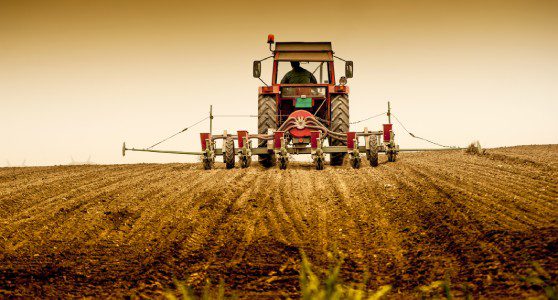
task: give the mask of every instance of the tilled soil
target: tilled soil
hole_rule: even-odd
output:
[[[203,288],[207,279],[215,283],[223,280],[228,293],[248,298],[298,297],[301,251],[305,252],[318,269],[326,269],[329,263],[327,252],[339,251],[345,255],[341,276],[345,282],[360,282],[369,275],[368,288],[375,289],[384,284],[392,284],[392,298],[417,296],[417,287],[448,278],[454,286],[467,285],[474,296],[483,298],[520,297],[542,293],[521,280],[533,262],[538,262],[555,281],[558,274],[558,145],[544,146],[523,146],[488,150],[484,156],[470,155],[457,151],[401,154],[396,163],[388,163],[382,155],[378,168],[365,165],[357,171],[345,166],[316,171],[311,164],[297,163],[285,171],[263,168],[254,163],[251,168],[228,170],[220,163],[216,170],[204,171],[199,164],[162,164],[67,166],[0,169],[0,297],[114,297],[137,296],[160,297],[162,291],[173,287],[173,279],[185,280],[195,288]]]

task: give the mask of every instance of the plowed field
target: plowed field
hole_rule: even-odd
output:
[[[447,278],[454,284],[468,283],[474,296],[491,298],[526,296],[540,293],[519,279],[532,262],[538,262],[555,280],[558,274],[558,145],[491,149],[483,156],[469,155],[459,151],[401,154],[396,163],[388,163],[383,155],[377,168],[366,165],[356,171],[347,166],[315,171],[310,164],[300,163],[290,165],[288,170],[264,169],[254,163],[251,168],[228,170],[219,162],[216,170],[204,171],[199,164],[161,164],[66,166],[18,168],[0,168],[0,296],[67,297],[75,296],[118,297],[133,295],[158,297],[163,290],[173,287],[173,278],[185,280],[194,287],[203,287],[207,278],[216,283],[222,278],[228,292],[250,298],[296,297],[299,289],[298,271],[302,249],[318,268],[328,267],[327,252],[337,249],[346,255],[341,277],[348,282],[360,282],[366,272],[370,274],[369,289],[386,284],[394,285],[390,297],[399,298],[416,295],[416,287]]]

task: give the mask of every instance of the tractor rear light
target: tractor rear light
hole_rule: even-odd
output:
[[[339,86],[335,86],[335,91],[338,92],[348,92],[348,87],[343,85]]]
[[[383,124],[383,136],[384,142],[390,142],[391,140],[391,138],[392,124]]]
[[[347,148],[350,149],[354,149],[355,145],[356,133],[354,132],[347,132]]]
[[[260,89],[260,93],[273,93],[273,87],[268,86],[266,87],[261,87]]]
[[[282,145],[281,144],[282,140],[284,136],[284,131],[276,131],[274,134],[274,148],[276,149],[280,149]]]
[[[248,136],[248,132],[243,130],[244,131],[237,131],[238,141],[238,146],[239,148],[243,148],[244,146],[245,137],[247,140]]]
[[[269,34],[268,36],[267,43],[269,44],[273,44],[274,42],[274,36],[273,34]]]
[[[261,86],[263,87],[259,87],[259,94],[279,94],[280,91],[279,86]]]
[[[200,135],[202,150],[204,151],[206,150],[208,145],[207,144],[208,139],[210,143],[211,139],[211,134],[209,133],[200,133]]]

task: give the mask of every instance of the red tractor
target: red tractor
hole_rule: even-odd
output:
[[[278,162],[280,169],[287,169],[290,154],[311,154],[317,170],[324,169],[325,154],[330,154],[330,165],[342,165],[345,157],[349,154],[351,166],[356,169],[361,165],[361,153],[365,153],[371,166],[378,166],[378,152],[385,152],[390,162],[395,161],[399,148],[395,143],[391,123],[384,124],[383,131],[369,131],[365,128],[362,132],[349,131],[349,104],[347,78],[353,77],[353,63],[335,56],[330,42],[281,42],[275,43],[273,35],[268,35],[268,43],[272,56],[253,62],[253,76],[261,80],[266,85],[259,87],[258,108],[258,134],[249,134],[245,130],[237,131],[237,135],[231,134],[213,135],[209,133],[201,133],[202,157],[205,169],[212,169],[216,156],[222,155],[227,168],[234,168],[236,155],[242,168],[250,166],[252,155],[258,155],[260,163],[267,168]],[[267,84],[261,77],[262,61],[273,58],[271,84]],[[337,85],[334,69],[334,58],[345,61],[345,76],[341,77]],[[217,149],[215,140],[223,139],[222,149]],[[251,139],[258,139],[257,147],[252,147]],[[359,138],[364,138],[364,146],[359,145]],[[235,139],[239,145],[235,148]],[[322,144],[327,140],[328,146]],[[297,71],[291,74],[290,70]],[[390,114],[388,106],[388,119]]]
[[[330,42],[280,42],[274,43],[274,35],[268,35],[268,42],[273,55],[267,58],[273,58],[273,66],[271,80],[271,85],[259,87],[258,108],[258,134],[268,134],[280,128],[290,116],[303,117],[313,116],[332,132],[345,133],[349,131],[349,89],[346,85],[347,79],[353,76],[353,61],[345,61],[345,75],[337,85],[334,68],[334,53]],[[281,83],[281,78],[286,72],[291,70],[291,62],[298,62],[314,75],[315,83],[302,84]],[[290,132],[289,141],[297,148],[306,147],[310,142],[310,130],[295,130]],[[330,153],[330,165],[342,165],[346,152]],[[273,154],[258,155],[260,163],[267,167],[271,166],[275,161]],[[255,61],[253,65],[253,77],[260,78],[261,73],[261,61]],[[329,146],[345,146],[347,141],[328,137]],[[260,147],[266,146],[265,141],[259,143]]]
[[[261,80],[266,86],[259,87],[258,108],[258,134],[250,134],[244,130],[216,135],[211,132],[200,134],[202,152],[190,152],[127,148],[124,143],[122,150],[124,155],[126,150],[166,153],[201,155],[204,169],[213,169],[216,156],[222,156],[227,169],[234,168],[237,157],[241,168],[250,167],[252,155],[258,155],[260,163],[267,168],[278,162],[280,169],[286,169],[291,155],[302,154],[310,154],[317,170],[324,169],[326,153],[330,155],[330,165],[341,165],[348,154],[352,168],[359,168],[361,164],[361,153],[365,153],[371,166],[378,166],[378,152],[385,152],[390,162],[395,161],[399,148],[395,143],[391,121],[384,125],[382,131],[370,131],[365,128],[360,132],[350,131],[349,106],[347,79],[353,77],[353,63],[335,56],[330,42],[275,42],[272,34],[267,39],[272,56],[253,62],[253,76]],[[261,79],[262,61],[273,58],[272,73],[270,85]],[[345,62],[345,75],[336,82],[334,67],[334,57]],[[218,139],[222,141],[221,148],[216,147]],[[210,129],[213,116],[210,112]],[[359,145],[359,140],[364,140],[364,145]],[[253,147],[252,140],[258,140]],[[391,114],[388,106],[388,119]]]

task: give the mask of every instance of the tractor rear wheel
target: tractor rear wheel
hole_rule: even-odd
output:
[[[349,102],[348,95],[336,95],[331,101],[331,123],[330,130],[336,132],[345,133],[349,131]],[[342,165],[345,157],[347,153],[331,153],[330,156],[330,165]],[[346,141],[338,140],[330,138],[328,143],[332,146],[342,146],[346,145]]]
[[[226,169],[230,169],[234,168],[235,164],[235,157],[234,140],[231,138],[226,138],[224,142],[224,148],[223,159],[226,165]]]
[[[268,96],[260,95],[258,101],[258,134],[268,134],[268,129],[275,130],[278,128],[277,122],[277,104],[275,98]],[[271,167],[275,165],[276,159],[274,154],[260,154],[258,159],[261,165],[265,167]],[[259,142],[258,147],[267,147],[267,140],[263,140]]]

